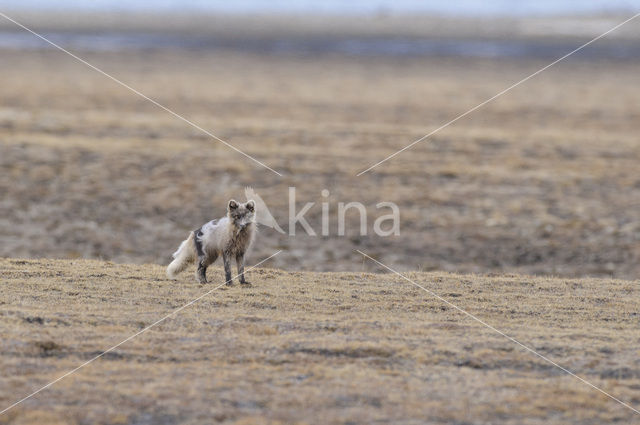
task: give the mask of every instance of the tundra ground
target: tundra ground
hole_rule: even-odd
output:
[[[290,272],[260,267],[247,273],[252,286],[222,287],[153,328],[0,416],[0,424],[152,424],[265,423],[336,424],[371,423],[421,424],[565,424],[640,423],[638,415],[393,274]],[[4,408],[221,283],[222,270],[210,269],[212,284],[196,285],[191,270],[176,281],[167,280],[161,266],[120,264],[88,260],[33,260],[1,259],[1,292],[0,408]],[[640,405],[640,347],[637,305],[640,282],[605,279],[560,279],[511,275],[495,276],[408,272],[408,277],[636,408]]]

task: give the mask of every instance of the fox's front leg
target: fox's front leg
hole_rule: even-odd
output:
[[[236,256],[236,260],[238,271],[239,276],[239,280],[241,284],[249,284],[249,282],[245,280],[244,271],[244,253],[237,253]]]
[[[230,254],[227,252],[223,251],[223,260],[225,273],[225,277],[226,285],[232,285],[231,267],[230,262]]]

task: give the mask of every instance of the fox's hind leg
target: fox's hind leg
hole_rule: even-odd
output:
[[[196,278],[198,282],[202,284],[207,283],[206,274],[207,267],[217,259],[218,253],[205,253],[202,243],[199,237],[195,237],[195,245],[198,258],[197,263]]]
[[[204,258],[198,260],[198,264],[196,272],[196,279],[197,279],[199,283],[203,284],[207,283],[206,276],[206,271],[207,267],[204,264]]]
[[[198,265],[196,273],[196,277],[199,283],[207,283],[206,277],[206,273],[207,267],[211,264],[218,258],[218,254],[216,253],[212,255],[204,255],[198,257]]]

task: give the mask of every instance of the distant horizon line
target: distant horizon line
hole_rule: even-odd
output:
[[[56,4],[40,5],[29,5],[22,1],[0,1],[0,10],[17,13],[76,13],[99,14],[153,14],[157,15],[170,14],[188,15],[196,13],[212,15],[245,16],[291,16],[346,17],[403,17],[415,15],[426,17],[434,17],[468,19],[505,18],[547,18],[612,16],[631,13],[640,11],[640,0],[635,8],[628,3],[624,4],[594,7],[562,7],[504,8],[494,7],[466,8],[462,7],[455,9],[447,7],[434,8],[430,7],[386,7],[382,6],[377,8],[335,7],[316,8],[312,7],[259,7],[255,8],[206,6],[193,4],[157,5],[153,8],[140,4],[135,0],[125,5],[106,4],[80,5],[67,4],[63,1]]]

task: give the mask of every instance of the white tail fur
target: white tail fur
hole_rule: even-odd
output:
[[[182,272],[189,264],[195,261],[196,257],[196,253],[194,239],[194,232],[191,232],[188,238],[183,241],[178,249],[173,255],[174,260],[169,264],[166,271],[169,278],[174,279],[178,273]]]

